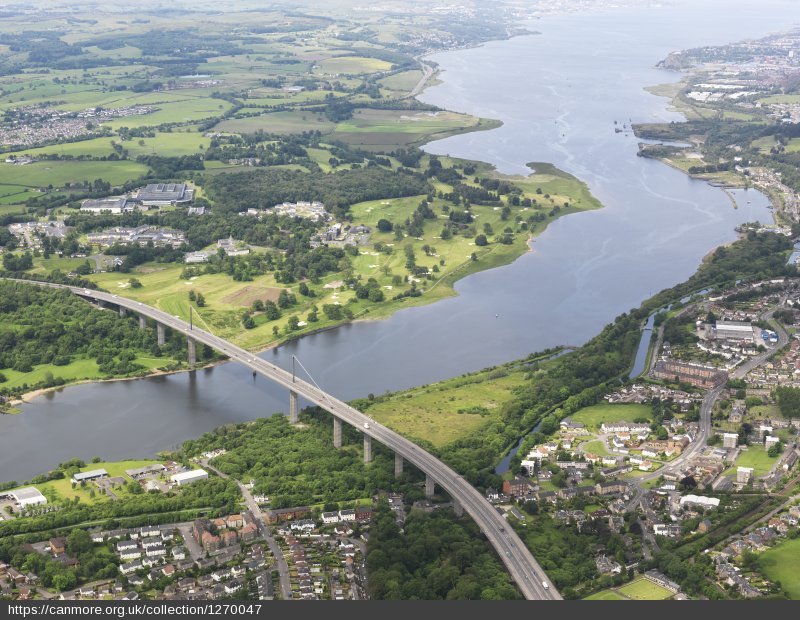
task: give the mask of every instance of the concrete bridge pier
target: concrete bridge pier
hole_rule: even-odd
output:
[[[164,346],[165,342],[165,326],[160,323],[156,323],[157,337],[157,342],[158,346]]]
[[[435,483],[433,478],[428,474],[426,474],[425,489],[425,493],[426,497],[432,497],[435,492]]]
[[[333,443],[335,448],[341,448],[342,444],[342,423],[339,418],[333,417]]]
[[[365,434],[364,437],[364,463],[371,463],[373,455],[372,452],[372,437]]]
[[[139,328],[142,330],[146,329],[147,325],[147,320],[145,316],[141,315],[139,315]]]
[[[121,306],[119,308],[119,316],[121,317],[125,317],[127,314],[127,309]]]
[[[188,362],[190,369],[194,369],[196,365],[196,341],[190,337],[187,337],[187,342]]]
[[[296,392],[290,390],[290,405],[289,418],[290,424],[297,424],[299,419],[298,416],[298,396]]]
[[[395,463],[394,472],[396,477],[403,475],[404,461],[403,457],[399,453],[395,453]]]

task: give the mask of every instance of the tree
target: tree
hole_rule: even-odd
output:
[[[67,552],[74,557],[76,557],[92,549],[93,545],[90,534],[85,530],[75,528],[71,531],[67,538]]]
[[[198,292],[196,295],[196,303],[198,307],[203,307],[206,305],[206,301],[204,296],[203,294]]]
[[[135,289],[142,288],[142,283],[136,278],[130,278],[129,280],[129,284],[131,288]]]
[[[488,242],[487,238],[485,234],[480,234],[475,237],[475,245],[478,246],[487,246]]]
[[[264,313],[266,317],[269,321],[276,320],[280,318],[281,314],[279,308],[273,301],[269,300],[264,303]]]
[[[388,220],[382,217],[377,223],[377,227],[379,231],[384,232],[391,232],[393,229],[393,223]]]
[[[299,327],[299,319],[294,314],[288,318],[287,329],[289,331],[296,331]]]

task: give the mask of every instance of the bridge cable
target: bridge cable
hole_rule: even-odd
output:
[[[324,399],[328,400],[326,392],[320,387],[311,374],[305,367],[299,359],[294,355],[291,357],[299,364],[302,369],[307,375],[312,382],[316,387],[322,394]]]

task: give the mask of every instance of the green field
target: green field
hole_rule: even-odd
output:
[[[32,371],[24,373],[11,369],[3,369],[2,372],[8,380],[0,385],[6,388],[17,388],[25,385],[32,386],[46,380],[49,372],[54,378],[62,378],[67,382],[72,383],[84,380],[97,380],[107,377],[99,369],[94,359],[78,359],[65,366],[57,366],[50,364],[45,364],[34,367]],[[154,371],[174,364],[176,361],[166,358],[159,358],[142,356],[136,358],[135,363],[144,367],[149,371]]]
[[[122,127],[136,128],[160,125],[166,123],[186,123],[220,116],[233,106],[230,102],[209,97],[203,98],[188,98],[182,101],[166,102],[153,102],[159,109],[153,113],[116,119],[103,123],[104,125],[116,130]]]
[[[630,599],[635,600],[664,600],[672,597],[673,593],[666,589],[653,583],[645,578],[641,577],[619,588],[618,592]]]
[[[793,539],[784,541],[759,555],[759,566],[764,575],[772,581],[780,581],[782,587],[789,595],[792,600],[800,600],[800,571],[798,571],[798,558],[800,558],[800,539]]]
[[[610,456],[611,452],[607,448],[605,442],[598,440],[594,441],[590,441],[583,445],[583,449],[586,453],[595,454],[599,456]]]
[[[85,181],[93,181],[100,178],[114,185],[121,185],[131,179],[135,179],[147,173],[146,165],[131,161],[39,161],[25,165],[19,165],[0,163],[0,194],[7,194],[27,188],[38,188],[52,186],[56,188],[64,187],[66,183],[76,184]]]
[[[319,73],[332,74],[354,74],[373,73],[381,71],[385,71],[391,68],[391,63],[373,58],[354,56],[342,56],[340,57],[328,58],[317,63],[315,71]]]
[[[330,133],[335,126],[331,121],[327,120],[323,114],[314,112],[302,111],[286,111],[262,114],[258,116],[242,118],[236,118],[223,121],[214,127],[217,132],[254,133],[260,130],[271,133],[283,134],[300,133],[311,130],[317,130],[325,134]]]
[[[379,80],[379,83],[388,90],[404,92],[411,91],[419,82],[423,75],[422,71],[418,70],[411,70],[398,73]]]
[[[646,418],[652,421],[652,414],[651,409],[648,405],[632,404],[598,404],[580,410],[572,416],[573,421],[580,422],[584,424],[587,428],[599,430],[603,422],[633,421],[638,418]]]
[[[736,460],[735,465],[732,471],[737,467],[750,467],[754,469],[753,476],[758,477],[763,476],[767,474],[771,468],[780,457],[769,457],[763,446],[750,445],[747,449],[742,451]]]
[[[583,600],[629,600],[631,600],[621,595],[616,591],[611,589],[603,590],[584,598]]]
[[[335,138],[352,145],[373,149],[390,151],[397,147],[425,142],[468,130],[481,129],[488,129],[499,126],[498,122],[479,119],[471,116],[445,111],[432,112],[428,111],[380,110],[365,109],[356,111],[351,119],[337,124],[335,130]]]
[[[437,447],[442,447],[470,434],[499,415],[499,407],[512,397],[513,390],[524,383],[522,372],[515,372],[501,378],[486,380],[488,373],[479,373],[471,383],[462,378],[446,381],[429,386],[398,393],[384,401],[369,407],[368,415],[383,424],[408,436],[425,439]]]

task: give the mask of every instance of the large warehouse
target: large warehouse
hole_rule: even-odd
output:
[[[23,508],[30,506],[47,504],[47,500],[43,494],[39,490],[34,487],[27,487],[7,493]]]
[[[716,326],[715,333],[717,340],[728,340],[751,343],[754,343],[754,334],[752,326],[749,322],[717,321]]]
[[[159,206],[189,202],[193,199],[193,189],[189,188],[186,184],[160,184],[150,184],[139,190],[136,197],[144,206]]]
[[[197,469],[179,473],[171,476],[171,481],[180,486],[192,483],[201,480],[208,479],[208,473],[202,469]]]

